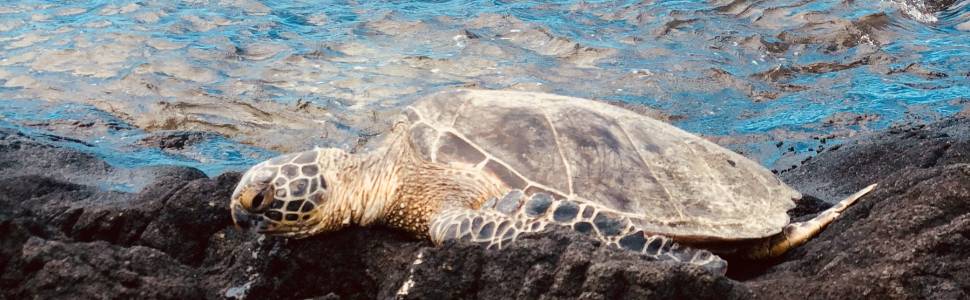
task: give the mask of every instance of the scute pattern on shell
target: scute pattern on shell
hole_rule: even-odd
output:
[[[759,164],[729,150],[673,126],[609,104],[584,99],[540,93],[505,91],[459,90],[434,94],[416,102],[406,113],[410,123],[410,143],[425,160],[489,172],[512,189],[523,189],[528,194],[541,191],[580,202],[595,202],[630,218],[639,228],[652,233],[697,240],[732,240],[762,238],[779,232],[790,221],[786,213],[801,195]]]

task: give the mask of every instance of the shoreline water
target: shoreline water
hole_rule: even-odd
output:
[[[820,140],[836,141],[902,122],[946,118],[966,107],[970,84],[966,55],[970,41],[961,26],[970,20],[968,1],[795,2],[776,0],[756,2],[611,2],[543,3],[536,1],[505,3],[450,1],[443,3],[376,3],[352,5],[323,1],[306,5],[267,1],[221,1],[217,3],[140,3],[124,5],[95,1],[95,7],[56,5],[41,1],[23,1],[0,10],[0,101],[43,102],[49,105],[90,106],[145,132],[174,130],[216,132],[231,142],[277,152],[292,152],[319,146],[354,147],[360,138],[386,130],[386,120],[404,105],[424,94],[456,87],[541,91],[648,107],[677,118],[671,121],[680,128],[719,140],[725,145],[779,171],[792,167],[821,145]],[[206,166],[245,164],[201,153]],[[779,141],[788,143],[784,148],[773,147]]]

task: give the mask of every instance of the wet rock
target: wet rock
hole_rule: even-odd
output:
[[[795,170],[782,175],[783,179],[798,190],[831,202],[842,198],[868,185],[906,168],[929,168],[970,162],[970,118],[953,118],[929,125],[914,124],[897,126],[886,131],[848,142],[837,147],[831,147],[807,164]]]
[[[945,73],[928,69],[916,63],[912,63],[903,68],[890,70],[887,74],[907,73],[911,73],[929,79],[936,79],[948,77],[949,76]]]
[[[57,136],[47,133],[26,133],[12,129],[0,128],[0,179],[16,177],[37,175],[62,181],[91,186],[101,186],[116,190],[138,191],[158,178],[166,176],[204,178],[203,173],[196,169],[172,166],[157,166],[135,169],[115,168],[93,154],[75,149],[79,148],[86,150],[88,146],[75,142],[75,138]]]
[[[286,51],[290,51],[291,49],[285,45],[270,43],[259,43],[257,44],[249,45],[243,49],[239,55],[245,59],[258,61],[265,60]]]
[[[860,114],[849,112],[838,112],[822,120],[823,126],[843,127],[850,126],[864,126],[868,123],[878,121],[881,117],[877,114]]]
[[[823,74],[841,71],[867,65],[878,64],[882,64],[884,60],[889,59],[882,55],[874,54],[875,55],[865,56],[858,59],[846,62],[820,62],[803,65],[780,66],[769,70],[753,74],[752,77],[771,82],[785,81],[800,74]],[[795,91],[806,88],[801,87],[792,86],[788,88]]]
[[[948,9],[952,6],[958,2],[955,0],[906,0],[905,2],[917,8],[921,11],[925,13],[934,13],[943,11]]]
[[[829,53],[841,52],[861,44],[882,45],[887,44],[892,41],[892,36],[886,31],[892,21],[886,13],[877,13],[859,17],[854,20],[849,20],[837,18],[828,18],[824,16],[812,16],[821,18],[813,22],[809,22],[797,28],[779,33],[777,38],[788,44],[821,46]],[[816,66],[810,69],[817,70],[852,66],[852,64],[843,64],[839,66]]]
[[[806,221],[814,217],[820,212],[831,207],[831,204],[823,200],[810,195],[803,195],[803,197],[796,201],[796,207],[787,212],[793,222],[797,222]]]
[[[58,241],[51,241],[31,236],[22,246],[19,259],[27,280],[7,292],[14,297],[49,298],[79,297],[86,298],[128,298],[181,299],[200,298],[205,294],[194,282],[192,270],[178,263],[170,257],[155,249],[140,246],[126,247],[115,246],[103,241],[88,243],[69,243]]]
[[[231,5],[240,8],[248,14],[253,15],[265,15],[271,13],[272,9],[261,3],[257,1],[251,0],[233,0],[221,2],[224,5]]]
[[[587,46],[568,38],[554,34],[548,28],[529,24],[513,16],[503,15],[484,14],[465,24],[474,30],[485,27],[491,27],[496,33],[494,38],[506,41],[520,48],[530,50],[540,55],[558,58],[580,67],[591,67],[599,61],[615,56],[618,52],[615,48],[602,48]]]
[[[209,284],[224,297],[232,293],[244,295],[248,299],[271,298],[301,298],[318,297],[331,294],[344,298],[358,299],[362,298],[379,299],[388,299],[405,279],[407,268],[414,258],[416,251],[430,245],[426,242],[417,241],[399,232],[375,228],[368,229],[353,228],[342,231],[298,240],[288,240],[280,238],[260,238],[234,230],[225,232],[225,244],[239,243],[232,247],[218,245],[208,253],[206,267],[213,271],[209,274],[215,274]]]
[[[231,226],[232,222],[227,203],[235,186],[240,177],[240,173],[228,173],[213,179],[204,178],[188,182],[166,197],[151,193],[142,193],[135,199],[147,202],[155,202],[162,206],[157,214],[145,228],[139,238],[139,244],[162,250],[185,264],[194,265],[201,263],[209,237],[218,231]]]
[[[181,150],[185,148],[199,143],[216,136],[216,135],[210,132],[190,131],[157,131],[159,132],[154,132],[149,136],[142,139],[138,142],[139,145],[158,148],[164,150],[170,150],[174,151]]]
[[[45,130],[56,133],[60,135],[70,135],[76,137],[83,137],[89,139],[95,139],[100,135],[104,135],[112,131],[122,131],[134,129],[131,126],[111,117],[104,113],[99,111],[90,111],[83,118],[77,119],[67,119],[51,120],[35,122],[27,122],[24,125]]]
[[[748,298],[752,295],[744,285],[722,276],[717,276],[693,266],[649,261],[633,253],[603,247],[601,244],[573,231],[558,230],[544,234],[523,236],[514,244],[502,250],[482,250],[479,245],[460,243],[449,244],[437,249],[425,249],[416,256],[410,267],[408,278],[396,293],[410,299],[439,299],[472,298],[492,299],[523,298],[533,299],[543,297],[566,299],[584,298],[597,299],[688,298],[714,298],[731,299]]]
[[[395,36],[414,36],[420,34],[427,34],[430,30],[428,25],[420,21],[407,21],[398,19],[395,13],[391,13],[378,20],[368,22],[365,27],[377,33]]]
[[[739,91],[742,91],[755,102],[762,102],[776,99],[781,96],[781,92],[794,92],[807,89],[801,86],[790,84],[774,84],[779,91],[766,90],[757,88],[752,84],[744,81],[730,73],[724,70],[716,68],[712,68],[705,74],[713,80],[718,82],[721,86],[730,86]],[[770,73],[781,70],[780,68],[767,72]]]
[[[0,170],[0,178],[6,178],[27,175],[42,175],[55,178],[68,178],[77,179],[83,183],[94,184],[94,180],[83,180],[83,177],[94,179],[103,179],[114,169],[106,163],[89,154],[71,150],[33,141],[25,133],[10,129],[0,129]],[[57,142],[58,140],[51,140],[49,136],[33,137],[35,139]]]

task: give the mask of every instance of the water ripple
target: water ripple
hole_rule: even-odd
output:
[[[88,1],[82,6],[73,2],[24,1],[0,8],[0,91],[7,123],[28,122],[13,100],[84,104],[145,133],[178,130],[215,132],[227,138],[182,159],[215,172],[250,161],[222,151],[236,142],[271,151],[293,151],[314,146],[358,147],[368,137],[383,131],[396,110],[424,93],[457,87],[534,90],[649,106],[664,111],[676,125],[711,138],[774,167],[783,168],[807,154],[787,153],[769,145],[784,140],[808,150],[817,139],[837,139],[903,121],[944,117],[965,109],[970,89],[970,1],[821,1],[787,0],[749,1],[404,1],[357,3],[353,1],[201,1],[151,2]],[[151,154],[137,154],[116,163],[127,165],[169,163]]]

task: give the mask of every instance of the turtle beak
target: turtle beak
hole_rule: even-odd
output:
[[[232,215],[235,225],[238,229],[245,230],[249,230],[258,226],[262,218],[258,216],[254,216],[249,213],[245,210],[237,206],[232,207]]]

